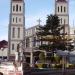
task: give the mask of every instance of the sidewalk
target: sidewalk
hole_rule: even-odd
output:
[[[13,64],[9,63],[10,64],[3,63],[5,64],[0,64],[0,72],[1,72],[5,75],[23,75],[22,66],[20,66],[16,68]]]

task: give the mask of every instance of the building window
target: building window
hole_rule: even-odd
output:
[[[13,21],[14,23],[14,19],[13,17]]]
[[[62,5],[61,7],[61,13],[62,11]]]
[[[18,39],[20,36],[20,28],[18,28]]]
[[[19,22],[21,22],[21,18],[19,18]]]
[[[64,7],[64,12],[66,12],[66,7]]]
[[[13,28],[12,32],[12,36],[14,39],[15,35],[15,28]]]
[[[16,18],[16,24],[17,22],[17,16]]]
[[[26,38],[26,48],[30,46],[29,42],[30,44],[29,39],[29,38],[30,37]]]
[[[21,5],[19,9],[21,12]]]
[[[59,11],[59,5],[58,7],[58,13]]]
[[[12,44],[12,50],[14,50],[14,44]]]
[[[13,11],[15,11],[15,6],[13,6]]]
[[[33,37],[33,47],[37,46],[36,45],[36,37]]]
[[[17,52],[19,52],[20,46],[21,45],[17,44]]]
[[[16,5],[16,11],[18,11],[18,5]]]

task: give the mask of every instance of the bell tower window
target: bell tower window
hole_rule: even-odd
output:
[[[16,24],[17,22],[17,16],[16,18]]]
[[[21,12],[21,5],[19,9]]]
[[[16,11],[18,11],[18,3],[16,6]]]
[[[59,11],[59,5],[58,7],[58,13]]]
[[[66,7],[64,7],[64,12],[66,12]]]
[[[13,17],[13,21],[14,23],[14,19]]]
[[[14,44],[12,44],[12,50],[14,50]]]
[[[18,39],[20,36],[20,28],[18,28]]]
[[[12,32],[12,36],[14,39],[15,35],[15,28],[13,28]]]
[[[62,5],[61,7],[61,13],[62,11]]]
[[[13,6],[13,11],[15,11],[15,6]]]

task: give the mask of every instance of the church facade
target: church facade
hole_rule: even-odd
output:
[[[24,43],[25,41],[25,49],[26,53],[25,53],[28,59],[28,62],[29,60],[32,65],[33,61],[34,58],[33,57],[33,52],[34,52],[37,50],[35,49],[38,45],[39,47],[40,42],[38,43],[39,42],[35,42],[36,37],[37,38],[36,34],[37,30],[36,30],[39,25],[29,28],[25,30],[25,7],[24,0],[11,0],[11,4],[10,7],[11,5],[10,15],[9,30],[9,39],[8,37],[9,41],[9,54],[8,52],[10,60],[12,56],[14,58],[16,50],[17,52],[17,47],[18,47],[20,42],[25,39]],[[59,17],[60,21],[60,25],[64,26],[64,27],[63,31],[68,34],[69,34],[70,30],[69,23],[69,0],[55,0],[55,14]]]

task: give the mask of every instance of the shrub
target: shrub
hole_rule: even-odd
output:
[[[75,68],[75,64],[69,64],[69,68]]]
[[[42,63],[37,63],[39,64],[36,64],[38,68],[42,68]]]
[[[42,64],[42,68],[47,68],[47,64]]]
[[[56,68],[62,68],[62,64],[57,64],[53,67]]]
[[[36,64],[33,66],[36,68],[38,68],[38,65]]]

